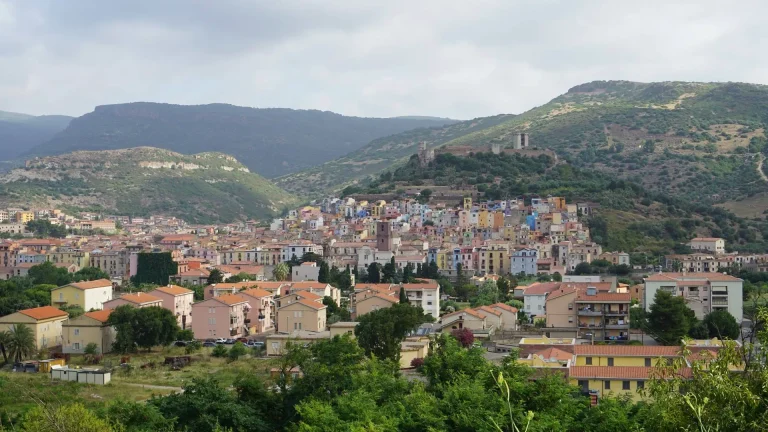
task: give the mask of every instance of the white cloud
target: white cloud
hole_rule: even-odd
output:
[[[427,115],[467,118],[500,113],[518,113],[545,102],[577,84],[597,79],[729,81],[768,82],[768,61],[761,54],[768,32],[761,20],[768,8],[763,2],[740,2],[738,8],[726,2],[513,1],[509,0],[452,1],[434,0],[377,2],[292,0],[280,2],[173,0],[159,2],[148,0],[118,1],[85,0],[18,2],[0,0],[0,109],[37,114],[56,113],[79,115],[92,110],[95,105],[144,100],[188,104],[219,102],[262,107],[314,108],[364,116]]]

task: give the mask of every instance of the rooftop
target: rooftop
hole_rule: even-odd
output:
[[[64,286],[71,286],[83,290],[109,287],[110,289],[112,286],[112,281],[105,279],[98,279],[98,280],[78,282],[72,283]]]
[[[570,378],[577,378],[608,379],[634,379],[645,380],[650,379],[655,368],[651,367],[621,366],[573,366],[570,371]],[[684,368],[678,372],[686,378],[691,376],[691,368]],[[659,369],[657,373],[661,372]]]

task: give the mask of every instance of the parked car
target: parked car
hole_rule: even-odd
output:
[[[174,346],[179,347],[185,347],[189,344],[188,343],[187,341],[175,341],[173,344]]]
[[[237,342],[240,342],[244,344],[246,344],[250,341],[248,339],[244,337],[241,337],[236,339]]]
[[[210,339],[206,339],[202,342],[210,342],[215,343],[216,341],[215,339],[209,338]]]
[[[204,342],[202,346],[205,347],[215,347],[217,344],[215,342],[211,342],[208,341]]]
[[[226,338],[219,338],[217,339],[216,339],[215,343],[220,344],[225,344],[227,340]]]
[[[224,343],[227,344],[231,345],[235,343],[237,341],[234,339],[229,338],[231,339],[226,339]]]
[[[257,347],[262,348],[266,345],[265,344],[264,342],[256,341],[249,341],[246,345],[248,347],[255,348]]]

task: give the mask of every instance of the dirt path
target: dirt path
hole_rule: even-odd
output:
[[[137,383],[128,383],[124,382],[119,384],[130,386],[156,390],[165,390],[172,391],[175,393],[182,393],[184,389],[180,387],[166,386],[153,385]]]
[[[757,165],[757,169],[758,173],[763,180],[767,183],[768,183],[768,176],[764,173],[762,168],[765,157],[761,152],[759,155],[759,161]]]

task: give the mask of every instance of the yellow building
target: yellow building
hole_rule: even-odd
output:
[[[59,306],[66,305],[77,305],[85,311],[94,310],[102,310],[104,302],[112,300],[112,282],[105,279],[98,279],[100,280],[73,283],[56,288],[51,291],[51,304]]]
[[[68,314],[61,310],[51,306],[41,307],[23,310],[17,312],[0,318],[0,331],[8,331],[15,325],[23,324],[32,329],[35,340],[35,346],[38,350],[45,347],[54,347],[62,344],[62,323],[68,319]]]
[[[435,261],[439,270],[444,270],[449,268],[448,259],[448,254],[447,252],[443,250],[438,250],[435,256]]]
[[[50,252],[46,254],[46,260],[55,264],[74,265],[81,269],[90,265],[90,253],[81,251],[71,251],[63,252],[59,251],[57,252]]]
[[[467,211],[470,211],[472,208],[472,198],[470,197],[465,197],[463,200],[463,209]]]
[[[26,223],[34,220],[34,212],[30,211],[20,211],[15,214],[15,221],[19,223]]]
[[[107,324],[111,309],[97,311],[88,312],[76,318],[66,320],[62,325],[63,338],[62,349],[63,353],[68,354],[83,354],[86,347],[91,343],[97,344],[98,349],[98,353],[102,354],[110,352],[116,339],[116,331],[114,327]]]
[[[478,228],[488,228],[489,226],[489,213],[486,209],[482,209],[478,212],[477,219],[477,224]]]
[[[400,356],[399,360],[401,369],[412,368],[412,362],[416,359],[423,359],[428,355],[429,349],[429,338],[423,337],[411,337],[402,342],[401,341]]]
[[[497,274],[502,275],[508,273],[510,264],[508,245],[492,245],[481,249],[479,255],[479,270],[487,274]]]
[[[622,345],[575,345],[574,350],[576,357],[575,366],[634,366],[651,367],[655,366],[658,359],[672,359],[680,357],[680,348],[675,346],[644,346]]]
[[[617,397],[627,395],[634,401],[639,401],[643,399],[640,391],[646,387],[646,383],[652,379],[651,373],[653,368],[646,367],[619,366],[615,367],[576,366],[571,368],[569,378],[571,384],[579,387],[581,392],[595,394],[599,397],[610,396]],[[683,373],[690,373],[690,368]]]

